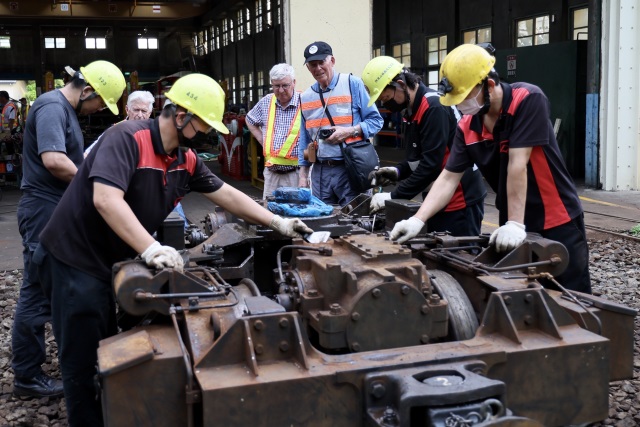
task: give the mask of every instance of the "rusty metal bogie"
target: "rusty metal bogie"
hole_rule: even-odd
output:
[[[106,426],[126,425],[134,419],[153,426],[282,425],[327,426],[431,426],[466,425],[554,426],[598,421],[608,415],[608,381],[632,377],[634,310],[591,296],[565,294],[543,287],[545,274],[558,274],[566,264],[567,254],[562,245],[534,236],[508,255],[500,256],[487,247],[487,236],[463,238],[432,234],[413,240],[408,247],[398,245],[379,235],[356,229],[319,246],[289,240],[234,224],[222,224],[212,235],[217,236],[225,259],[207,267],[207,255],[197,248],[194,258],[201,265],[182,274],[171,271],[152,272],[139,263],[121,264],[114,278],[114,288],[120,305],[138,315],[156,311],[173,321],[139,327],[100,342],[99,367]],[[291,255],[277,265],[273,265],[277,252]]]

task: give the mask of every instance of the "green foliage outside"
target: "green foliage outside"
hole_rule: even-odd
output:
[[[630,230],[630,234],[634,236],[640,236],[640,224],[637,224],[637,225],[631,228]]]
[[[26,86],[26,92],[25,96],[30,103],[31,103],[35,100],[37,96],[36,89],[36,82],[32,80],[30,80]],[[55,79],[54,82],[54,86],[56,89],[61,88],[64,86],[64,81],[61,79]]]

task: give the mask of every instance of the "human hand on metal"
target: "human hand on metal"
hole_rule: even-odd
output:
[[[370,204],[370,214],[373,214],[385,208],[385,201],[391,199],[391,193],[377,193],[373,195]]]
[[[278,215],[274,215],[269,226],[272,229],[287,237],[301,237],[305,234],[313,233],[313,230],[307,226],[304,222],[297,218],[283,218]]]
[[[423,227],[424,227],[425,223],[416,217],[413,216],[406,220],[403,220],[395,224],[395,225],[389,236],[391,240],[396,240],[400,243],[403,243],[419,234]]]
[[[147,265],[158,269],[167,268],[173,268],[179,272],[183,272],[184,262],[182,257],[175,248],[161,245],[158,241],[154,241],[141,255]]]
[[[369,174],[368,178],[371,182],[373,186],[379,185],[380,186],[385,186],[389,185],[398,181],[399,175],[398,169],[395,167],[383,167],[374,170]]]
[[[504,252],[509,251],[521,244],[526,237],[525,225],[514,221],[507,221],[504,225],[495,230],[490,237],[489,244],[491,245],[495,244],[496,250],[498,252]]]

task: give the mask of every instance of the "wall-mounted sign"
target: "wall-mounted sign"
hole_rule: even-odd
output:
[[[516,75],[516,55],[507,55],[506,60],[507,58],[507,76],[510,77],[515,77]]]
[[[68,12],[69,10],[69,4],[65,3],[61,3],[60,6],[60,10],[63,12]]]
[[[9,9],[12,11],[17,11],[18,9],[18,2],[9,2]]]

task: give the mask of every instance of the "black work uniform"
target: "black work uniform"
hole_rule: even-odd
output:
[[[136,252],[114,233],[93,204],[93,184],[98,182],[124,190],[124,199],[145,229],[152,235],[179,201],[191,190],[208,193],[218,190],[223,184],[191,150],[184,152],[178,148],[168,155],[163,149],[158,119],[122,122],[107,130],[81,166],[40,237],[41,244],[34,255],[45,292],[51,300],[53,327],[58,345],[69,424],[73,426],[101,426],[102,422],[100,402],[96,400],[93,379],[97,362],[97,350],[99,341],[115,333],[115,312],[111,284],[112,264],[137,256]]]
[[[426,87],[423,83],[419,83],[414,102],[408,112],[405,134],[406,148],[406,160],[397,165],[400,183],[391,193],[391,199],[411,199],[422,192],[426,196],[426,189],[439,175],[446,163],[456,130],[457,120],[454,108],[446,107],[441,104],[437,92]],[[448,231],[455,236],[476,236],[480,234],[484,210],[484,200],[486,193],[482,177],[476,167],[472,166],[467,168],[452,198],[446,207],[427,221],[427,231]]]
[[[536,232],[547,238],[561,242],[568,250],[570,259],[568,268],[556,278],[560,284],[571,290],[591,293],[590,277],[588,267],[588,248],[584,223],[582,206],[559,149],[550,119],[549,101],[539,87],[525,83],[516,83],[512,85],[502,82],[503,97],[501,113],[491,133],[484,127],[481,116],[464,116],[460,121],[450,156],[445,169],[455,172],[461,172],[474,163],[478,166],[486,180],[496,193],[496,206],[499,211],[499,222],[501,226],[508,220],[507,175],[510,148],[532,147],[527,170],[527,190],[524,221],[527,232]]]

